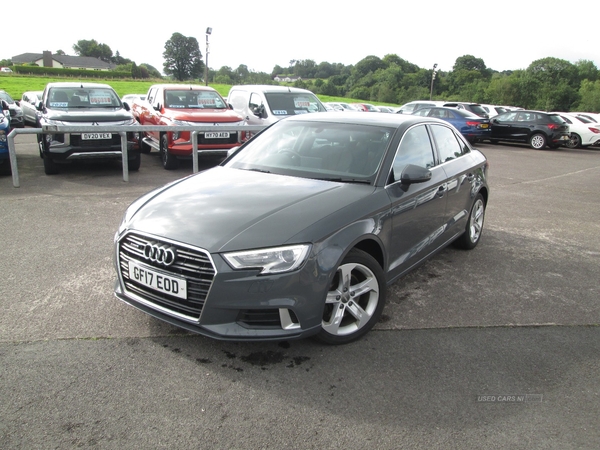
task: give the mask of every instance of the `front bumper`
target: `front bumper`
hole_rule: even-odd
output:
[[[83,140],[80,133],[66,134],[53,134],[41,135],[46,143],[44,152],[48,154],[55,160],[92,159],[120,159],[122,156],[121,143],[121,138],[119,134],[113,133],[111,139]],[[136,157],[138,152],[138,146],[135,138],[128,133],[128,159],[132,159]]]
[[[188,330],[214,338],[226,340],[278,340],[303,338],[320,332],[327,286],[328,274],[321,272],[315,258],[310,258],[302,269],[288,273],[261,277],[253,270],[234,270],[217,254],[210,254],[201,249],[147,234],[129,232],[119,237],[115,244],[115,263],[117,274],[115,289],[116,297],[154,317]],[[186,297],[181,299],[136,282],[130,275],[132,266],[140,267],[157,275],[186,281]],[[178,256],[175,263],[168,267],[144,258],[144,247],[148,244],[174,249]]]

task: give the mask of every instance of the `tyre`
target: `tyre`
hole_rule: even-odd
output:
[[[172,170],[178,168],[178,162],[177,158],[168,151],[168,138],[166,133],[161,135],[160,142],[160,155],[163,167],[167,170]]]
[[[563,144],[568,148],[572,149],[581,147],[581,138],[578,134],[574,133],[572,133],[571,132],[569,140]]]
[[[141,155],[140,153],[136,153],[135,157],[128,160],[128,171],[138,171],[140,167],[141,163]]]
[[[456,247],[468,250],[475,248],[479,242],[483,229],[485,214],[485,202],[483,196],[478,193],[471,208],[465,231],[455,242]]]
[[[49,156],[49,155],[45,154],[41,157],[43,158],[44,170],[46,175],[54,175],[59,173],[59,167],[55,161]]]
[[[497,145],[499,142],[499,140],[495,139],[490,139],[490,143],[494,145]]]
[[[152,147],[143,141],[144,135],[142,132],[138,133],[138,140],[141,153],[147,154],[151,152]]]
[[[530,137],[529,142],[530,147],[537,150],[543,149],[546,147],[547,141],[546,136],[540,133],[536,133]]]
[[[378,322],[385,304],[386,288],[384,273],[381,267],[373,257],[360,250],[352,249],[343,260],[335,274],[327,294],[322,321],[322,329],[315,339],[328,344],[345,344],[360,338],[365,334]]]

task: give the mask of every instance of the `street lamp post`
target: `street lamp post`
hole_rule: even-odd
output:
[[[433,67],[432,74],[430,92],[430,100],[432,100],[433,88],[434,82],[436,75],[437,71],[436,69],[438,65],[436,62]]]
[[[207,87],[208,83],[208,64],[209,44],[209,37],[212,33],[212,29],[211,27],[207,27],[206,32],[206,43],[205,64],[205,84]]]

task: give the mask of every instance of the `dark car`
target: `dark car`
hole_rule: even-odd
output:
[[[461,110],[465,110],[470,112],[480,117],[489,118],[489,114],[483,107],[483,106],[477,103],[459,102],[446,102],[441,106],[446,107],[455,108]]]
[[[20,106],[20,103],[16,101],[4,90],[0,90],[0,100],[4,100],[8,104],[10,113],[10,128],[24,128],[24,119],[23,112]]]
[[[9,106],[7,102],[3,100],[0,100],[0,174],[10,174],[11,170],[9,156],[8,139],[8,135],[10,131],[10,115]]]
[[[123,104],[113,88],[106,84],[73,82],[48,83],[44,91],[39,108],[37,128],[48,126],[124,126],[137,124],[127,105]],[[74,132],[70,133],[38,134],[38,143],[46,175],[57,174],[60,169],[59,164],[78,159],[94,160],[99,159],[122,159],[121,138],[118,132]],[[128,132],[128,170],[133,171],[139,170],[141,158],[136,133]]]
[[[528,143],[532,149],[544,149],[547,145],[551,148],[557,148],[567,143],[570,138],[570,134],[569,125],[557,114],[526,110],[519,110],[517,111],[512,111],[501,114],[491,119],[491,125],[492,131],[490,139],[493,144],[501,141]]]
[[[472,144],[481,140],[488,139],[491,133],[490,120],[476,115],[468,111],[451,108],[437,107],[432,108],[423,108],[416,111],[412,114],[427,117],[433,117],[441,119],[450,123],[457,128],[466,139]]]
[[[194,332],[222,339],[249,340],[282,340],[316,335],[323,343],[344,344],[362,336],[378,322],[384,306],[387,286],[451,243],[472,250],[480,240],[488,196],[486,156],[471,147],[453,127],[440,120],[409,115],[326,112],[289,117],[271,126],[242,146],[218,166],[148,193],[130,205],[115,236],[116,297],[151,315]],[[465,283],[473,282],[465,272]]]

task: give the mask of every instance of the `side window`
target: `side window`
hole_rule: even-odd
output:
[[[261,105],[262,103],[262,101],[260,95],[256,93],[252,93],[250,97],[249,104],[250,109],[252,110]]]
[[[434,160],[432,147],[427,128],[423,125],[419,125],[408,130],[404,135],[394,159],[393,166],[393,179],[398,181],[403,170],[407,165],[412,164],[426,168],[430,168],[434,166]]]
[[[147,101],[151,104],[155,103],[154,102],[155,95],[156,91],[156,88],[152,89],[151,89],[148,95]]]
[[[433,134],[433,136],[437,146],[441,162],[449,161],[460,157],[468,151],[468,147],[459,140],[451,129],[444,126],[432,125],[431,127]]]

